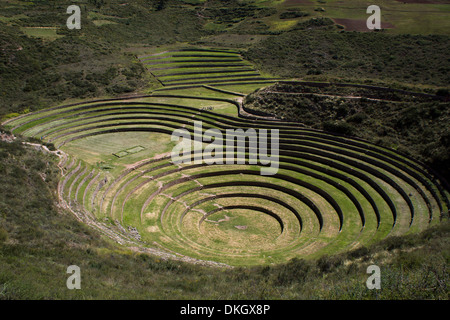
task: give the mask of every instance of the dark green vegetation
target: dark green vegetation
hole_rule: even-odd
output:
[[[381,90],[349,86],[341,87],[337,85],[325,86],[303,83],[281,83],[257,91],[247,96],[244,102],[247,108],[274,114],[279,118],[297,121],[314,128],[346,135],[359,137],[380,145],[395,149],[414,158],[426,163],[443,174],[448,181],[450,177],[449,167],[450,157],[450,129],[448,125],[450,121],[450,105],[448,101],[448,93],[444,92],[440,95],[423,95],[398,91]]]
[[[331,19],[314,19],[307,22],[298,24],[294,29],[277,36],[271,36],[248,50],[244,55],[248,59],[255,62],[263,70],[280,77],[297,77],[342,82],[365,83],[382,83],[386,85],[399,87],[407,85],[421,87],[425,90],[427,86],[442,87],[448,88],[450,81],[449,57],[450,43],[448,35],[395,35],[382,32],[369,33],[349,32],[339,32]]]
[[[122,51],[131,40],[135,43],[145,42],[154,45],[174,42],[178,40],[193,40],[204,34],[192,10],[187,11],[177,6],[165,9],[164,14],[156,1],[136,1],[125,6],[119,6],[108,1],[90,1],[82,6],[82,29],[69,31],[66,26],[66,20],[69,16],[65,12],[68,5],[74,4],[70,1],[59,1],[57,6],[54,1],[40,1],[37,5],[25,6],[4,2],[0,3],[1,14],[8,20],[0,21],[0,92],[1,116],[11,113],[21,113],[44,108],[68,99],[80,99],[92,97],[121,95],[148,87],[150,80],[134,54]],[[55,39],[46,37],[36,38],[26,36],[32,27],[41,28],[55,28],[57,34],[65,37]],[[105,24],[96,25],[95,21],[100,21]]]
[[[1,114],[20,113],[41,109],[50,105],[59,103],[67,99],[79,99],[107,95],[124,94],[146,86],[144,69],[131,55],[123,54],[112,48],[104,49],[101,44],[87,42],[77,37],[64,37],[49,43],[43,43],[41,39],[29,38],[25,36],[14,27],[5,26],[0,23],[1,44],[0,65],[0,102],[2,106]]]
[[[417,235],[390,238],[368,248],[362,248],[336,256],[327,256],[315,261],[295,260],[279,266],[229,269],[213,268],[163,260],[123,249],[99,237],[96,232],[74,220],[72,215],[56,207],[54,191],[58,177],[55,159],[22,145],[19,139],[12,143],[0,142],[0,299],[129,299],[140,298],[163,299],[356,299],[448,299],[449,224],[443,223]],[[368,291],[365,286],[367,266],[373,263],[378,264],[382,272],[382,291]],[[65,284],[67,278],[66,267],[77,262],[82,269],[82,290],[68,291]]]
[[[430,7],[430,20],[415,19],[424,12],[425,5],[407,5],[408,10],[394,11],[396,28],[376,33],[346,32],[327,18],[353,18],[354,10],[341,9],[333,0],[291,7],[280,1],[133,0],[121,3],[105,0],[90,0],[82,2],[82,31],[67,31],[65,8],[74,1],[16,1],[0,2],[0,117],[9,118],[19,114],[91,98],[108,98],[154,90],[163,85],[148,72],[139,55],[171,49],[166,45],[178,42],[233,47],[253,64],[250,77],[278,78],[291,77],[327,81],[377,84],[420,91],[443,96],[448,95],[449,71],[448,49],[449,39],[445,27],[435,28],[429,21],[446,22],[445,6]],[[46,298],[51,299],[145,298],[162,299],[330,299],[448,299],[449,225],[445,209],[441,217],[434,206],[434,226],[428,227],[426,204],[420,203],[419,229],[414,234],[395,236],[341,254],[306,260],[294,259],[288,263],[258,267],[222,269],[164,260],[154,256],[138,253],[111,241],[75,219],[72,213],[60,207],[56,196],[57,184],[61,177],[56,157],[42,154],[20,144],[22,137],[12,143],[0,142],[0,299]],[[395,149],[428,163],[448,176],[448,103],[425,99],[414,100],[408,95],[380,95],[369,90],[329,87],[325,90],[308,89],[313,95],[297,98],[298,87],[275,87],[294,96],[282,97],[260,92],[251,96],[248,105],[316,128],[342,134],[355,135]],[[99,160],[93,167],[71,158],[70,179],[66,177],[65,199],[76,205],[82,194],[96,193],[101,185],[88,168],[105,175],[121,168]],[[160,105],[169,101],[209,108],[208,100],[198,103],[185,95],[206,93],[199,84],[195,91],[187,89],[153,97]],[[37,135],[29,142],[40,142],[37,132],[69,130],[69,125],[38,122],[22,127],[16,134]],[[371,264],[380,265],[382,274],[382,291],[368,291],[365,285],[366,267]],[[67,265],[78,264],[82,271],[82,291],[68,291],[65,285]],[[250,86],[209,87],[206,96],[213,96],[212,91],[231,96],[244,87],[247,94]],[[347,6],[361,9],[358,18],[366,18],[364,5],[358,0],[349,0]],[[402,203],[401,227],[410,223],[409,209]],[[235,116],[233,103],[212,110]],[[102,112],[92,114],[113,124],[110,115]],[[207,74],[220,82],[231,74]],[[117,152],[142,144],[135,142],[112,151]],[[179,83],[176,75],[165,77],[171,85]],[[422,31],[441,30],[438,35],[419,35]],[[208,84],[210,80],[181,78],[183,82],[197,81]],[[356,100],[333,96],[359,96],[364,98]],[[84,129],[87,121],[81,116],[78,125]],[[96,149],[106,147],[97,141],[91,142]],[[126,113],[119,111],[114,116],[119,118]],[[281,104],[292,105],[292,109],[282,108]],[[404,4],[391,0],[391,6]],[[104,206],[108,206],[112,198],[107,198]],[[133,159],[134,153],[122,158]],[[136,108],[136,113],[149,111]],[[414,35],[400,33],[411,30]],[[423,201],[414,196],[411,201]],[[382,213],[389,216],[389,208]]]

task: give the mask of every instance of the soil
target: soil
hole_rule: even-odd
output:
[[[16,138],[12,135],[10,135],[6,133],[0,132],[0,140],[8,143],[12,143]]]

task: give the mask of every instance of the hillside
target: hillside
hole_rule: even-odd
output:
[[[448,35],[395,35],[382,32],[371,33],[339,32],[331,20],[312,20],[308,23],[299,24],[297,28],[277,36],[271,36],[249,49],[245,54],[246,58],[254,62],[263,70],[276,76],[342,82],[375,84],[382,83],[390,87],[413,87],[432,92],[432,88],[444,87],[448,89],[449,77],[448,62],[449,40]]]

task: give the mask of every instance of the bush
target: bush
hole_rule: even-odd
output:
[[[444,96],[444,97],[449,95],[449,90],[447,89],[441,89],[443,88],[439,89],[436,91],[436,95],[440,96]]]
[[[322,273],[326,273],[333,272],[337,268],[343,264],[343,258],[339,256],[329,256],[325,255],[323,256],[317,260],[317,266]]]
[[[298,283],[302,283],[306,281],[307,276],[311,269],[311,267],[305,260],[301,259],[294,258],[288,263],[280,267],[277,275],[276,282],[277,284],[282,286],[297,282]]]
[[[126,85],[124,85],[116,84],[112,86],[107,88],[107,91],[111,93],[117,94],[124,93],[128,93],[133,91],[133,88],[130,87]]]
[[[404,268],[411,270],[418,269],[424,265],[425,265],[426,259],[421,252],[416,252],[412,251],[414,252],[400,252],[398,256],[396,257],[395,264]]]
[[[347,116],[349,112],[349,107],[348,109],[347,105],[339,105],[336,110],[336,118],[342,118]]]
[[[288,11],[280,14],[280,19],[294,19],[300,17],[309,16],[309,13],[304,12],[300,11]]]
[[[335,121],[326,121],[322,123],[323,130],[334,133],[346,135],[352,135],[354,131],[354,127],[352,125],[345,122]]]
[[[51,151],[55,151],[57,150],[54,144],[52,143],[45,143],[45,146]]]
[[[307,71],[307,75],[321,75],[322,73],[323,72],[319,69],[310,69]]]
[[[367,115],[365,113],[359,112],[361,113],[357,113],[347,118],[346,121],[352,123],[358,124],[362,123],[366,118],[367,120]]]
[[[8,234],[6,230],[4,228],[0,227],[0,243],[6,242],[8,238]]]
[[[363,247],[358,248],[353,250],[349,252],[348,253],[348,257],[352,259],[355,259],[367,256],[370,252],[370,251],[368,248],[363,246]]]
[[[392,236],[388,238],[383,242],[383,246],[386,250],[391,251],[397,249],[402,249],[404,248],[412,245],[413,240],[409,239],[409,240],[404,237],[394,236]]]

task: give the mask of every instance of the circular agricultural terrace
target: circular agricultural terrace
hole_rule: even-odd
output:
[[[421,231],[448,214],[448,193],[439,177],[428,167],[394,151],[357,139],[306,128],[298,124],[245,116],[231,116],[229,110],[239,108],[238,100],[243,94],[200,85],[194,87],[165,87],[161,94],[124,99],[94,101],[56,107],[10,120],[4,125],[15,133],[38,138],[53,143],[67,155],[59,163],[64,172],[59,187],[60,197],[84,220],[107,225],[106,219],[119,227],[106,229],[111,233],[122,233],[142,247],[149,247],[176,256],[224,263],[230,265],[250,265],[282,262],[295,257],[313,257],[367,245],[390,236]],[[174,164],[170,156],[174,143],[170,139],[172,131],[181,128],[194,132],[194,121],[203,121],[203,132],[209,129],[280,129],[279,171],[273,176],[260,175],[260,166],[248,164],[220,164],[208,165],[204,163]],[[164,70],[170,67],[170,59],[181,59],[173,70],[186,70],[180,65],[192,57],[197,65],[201,54],[210,56],[203,62],[208,66],[222,55],[229,61],[233,53],[182,50],[150,56],[161,62],[167,54]],[[244,80],[246,76],[237,81],[220,80],[235,88],[248,86],[267,79]],[[192,74],[188,72],[189,81],[208,81],[204,77],[223,77],[227,79],[230,74],[215,75],[199,74],[199,79],[192,79]],[[217,106],[210,111],[205,106]],[[223,64],[219,62],[217,68],[223,69]],[[177,85],[184,80],[176,78]]]

